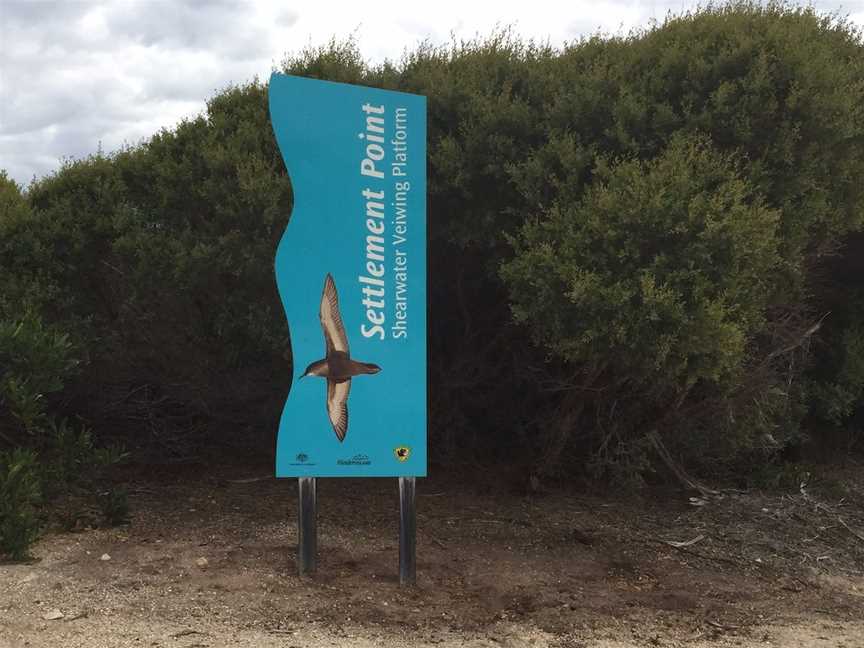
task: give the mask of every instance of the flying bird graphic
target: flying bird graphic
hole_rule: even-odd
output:
[[[327,379],[326,407],[331,424],[338,439],[341,443],[347,434],[348,424],[348,411],[347,404],[352,377],[362,374],[376,374],[382,369],[376,364],[361,362],[351,359],[347,337],[339,309],[337,288],[332,277],[328,272],[325,279],[319,312],[319,316],[325,340],[326,357],[311,363],[300,378],[310,375],[323,377]]]

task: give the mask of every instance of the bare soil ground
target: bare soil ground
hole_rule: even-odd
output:
[[[319,480],[319,573],[311,579],[296,576],[296,483],[290,479],[234,483],[227,480],[264,474],[268,468],[239,469],[225,466],[133,478],[129,527],[49,534],[36,545],[32,563],[0,565],[0,647],[207,647],[430,646],[590,648],[764,646],[864,648],[864,476],[860,467],[842,475],[845,492],[819,492],[818,487],[781,493],[727,493],[698,507],[681,494],[604,497],[557,491],[533,497],[486,493],[437,478],[418,481],[418,587],[400,588],[397,581],[397,496],[395,480]]]

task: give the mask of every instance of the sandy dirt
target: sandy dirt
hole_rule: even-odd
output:
[[[219,467],[136,477],[131,490],[132,522],[128,527],[47,534],[36,546],[29,564],[0,564],[0,648],[157,646],[166,648],[367,646],[384,647],[594,648],[764,646],[864,648],[864,489],[852,487],[844,498],[811,491],[783,493],[731,493],[696,507],[680,492],[611,498],[554,490],[541,495],[490,494],[476,487],[457,488],[441,478],[418,481],[418,587],[400,588],[397,581],[397,496],[395,480],[319,480],[319,572],[310,579],[296,576],[296,485],[292,480],[228,481],[263,473],[266,469]]]

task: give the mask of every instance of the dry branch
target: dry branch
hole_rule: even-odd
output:
[[[702,496],[707,498],[712,496],[717,497],[722,496],[721,492],[707,487],[690,476],[672,457],[656,431],[652,431],[648,436],[657,453],[667,466],[686,487],[699,492]]]
[[[705,536],[700,534],[700,535],[690,540],[678,542],[679,541],[669,541],[663,540],[664,543],[675,548],[679,548],[691,546],[699,542],[705,538]]]

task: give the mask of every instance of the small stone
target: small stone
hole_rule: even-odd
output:
[[[64,618],[64,614],[58,609],[52,609],[41,616],[45,620],[58,620]]]
[[[98,559],[101,561],[109,561],[111,560],[111,556],[109,554],[105,553],[101,555],[102,556]]]
[[[196,561],[196,565],[200,568],[204,568],[208,566],[209,563],[207,559],[203,557],[199,557]]]

